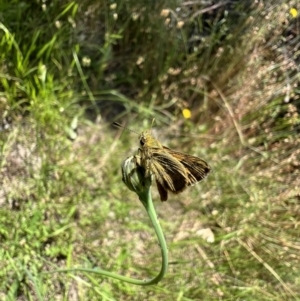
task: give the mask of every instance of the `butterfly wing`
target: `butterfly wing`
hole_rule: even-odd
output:
[[[175,158],[185,167],[187,174],[188,178],[188,182],[187,184],[188,186],[196,183],[202,180],[207,176],[211,169],[210,168],[208,164],[203,160],[195,156],[190,155],[175,151],[164,146],[163,147],[169,154]]]
[[[184,189],[188,184],[189,180],[185,169],[183,165],[179,161],[174,159],[174,157],[167,152],[159,150],[160,151],[153,150],[151,159],[150,164],[150,168],[154,175],[155,175],[158,189],[162,201],[167,200],[167,192],[170,191],[174,193],[178,193],[184,190]]]
[[[167,201],[168,197],[168,192],[162,185],[161,183],[156,180],[157,188],[162,202],[163,201]]]

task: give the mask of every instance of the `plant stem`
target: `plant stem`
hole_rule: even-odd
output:
[[[168,250],[165,238],[162,229],[158,220],[156,212],[152,200],[150,188],[144,193],[139,194],[139,198],[146,210],[151,221],[158,239],[161,250],[162,262],[162,264],[160,272],[156,277],[151,280],[148,281],[148,285],[157,283],[163,278],[167,271],[168,265]]]
[[[167,246],[163,232],[159,223],[155,209],[153,203],[150,190],[150,186],[146,191],[138,193],[139,198],[146,210],[154,228],[158,239],[161,250],[162,259],[162,263],[160,273],[155,277],[151,279],[147,280],[148,279],[142,280],[136,279],[116,274],[102,269],[96,268],[97,269],[82,268],[60,269],[44,273],[69,272],[79,272],[92,273],[101,275],[109,277],[133,284],[146,286],[147,285],[157,284],[163,278],[167,271],[168,265],[168,251]]]

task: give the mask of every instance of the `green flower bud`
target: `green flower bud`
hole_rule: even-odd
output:
[[[144,193],[150,189],[152,183],[152,179],[150,175],[150,177],[146,177],[145,175],[145,171],[143,167],[137,164],[138,159],[140,158],[137,156],[131,156],[124,161],[122,165],[122,179],[123,181],[130,190],[135,192],[139,195],[143,193]]]

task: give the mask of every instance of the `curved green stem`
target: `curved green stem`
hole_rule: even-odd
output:
[[[161,250],[162,262],[160,273],[154,278],[150,280],[149,281],[148,285],[157,283],[163,278],[167,271],[168,265],[168,250],[165,238],[162,229],[158,220],[156,212],[153,204],[151,195],[150,188],[144,193],[140,193],[139,196],[140,201],[141,201],[145,208],[151,221],[158,239]]]
[[[51,271],[45,273],[67,272],[76,271],[81,272],[98,274],[116,279],[133,284],[146,286],[147,285],[157,284],[164,276],[167,271],[168,263],[168,251],[166,242],[164,236],[163,232],[160,226],[152,200],[150,189],[150,187],[142,192],[137,192],[140,200],[144,206],[146,210],[154,228],[158,239],[161,250],[162,258],[162,264],[160,272],[157,276],[151,279],[140,280],[120,275],[102,269],[96,268],[98,269],[80,268],[62,269]]]

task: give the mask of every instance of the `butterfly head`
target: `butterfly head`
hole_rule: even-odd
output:
[[[142,132],[139,139],[140,145],[142,148],[147,147],[162,147],[160,143],[154,138],[150,130],[149,130]]]
[[[147,146],[147,145],[149,142],[149,137],[151,137],[151,133],[148,131],[144,131],[140,136],[139,140],[141,148],[142,147]]]

